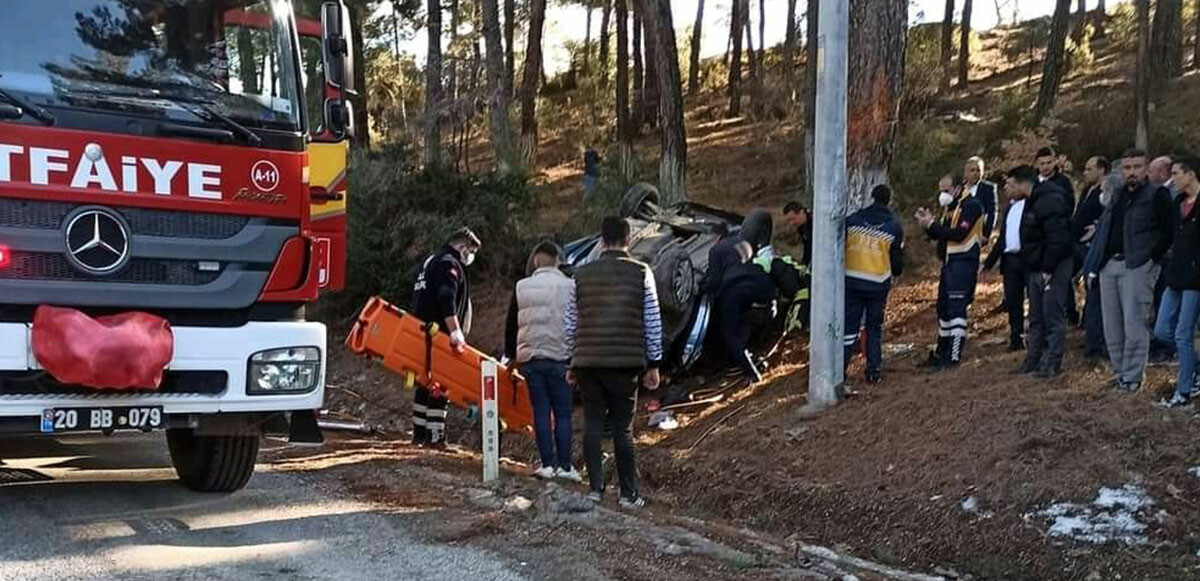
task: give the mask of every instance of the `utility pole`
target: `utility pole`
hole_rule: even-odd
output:
[[[844,232],[847,174],[846,156],[847,146],[849,1],[820,2],[819,9],[816,68],[817,72],[815,115],[813,245],[809,382],[807,412],[818,412],[835,404],[843,397],[844,259]]]

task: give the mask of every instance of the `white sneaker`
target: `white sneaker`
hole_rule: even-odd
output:
[[[576,468],[572,466],[569,471],[561,468],[555,470],[555,477],[575,483],[582,483],[583,480],[582,476]]]
[[[555,475],[555,469],[551,467],[546,467],[544,466],[533,472],[533,476],[537,478],[544,479],[552,479]]]

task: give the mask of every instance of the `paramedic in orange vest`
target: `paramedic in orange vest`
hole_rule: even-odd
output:
[[[865,322],[867,363],[864,375],[868,383],[879,383],[882,377],[882,329],[885,308],[893,277],[900,275],[904,267],[903,252],[903,229],[890,209],[891,189],[882,183],[872,190],[873,204],[856,212],[846,219],[845,261],[846,265],[845,290],[845,367],[849,365],[856,351],[860,325]]]
[[[918,209],[914,217],[930,238],[937,242],[939,256],[943,261],[939,282],[937,305],[938,325],[937,348],[922,366],[938,370],[957,366],[962,359],[967,333],[967,311],[974,296],[982,244],[985,210],[979,200],[971,196],[969,190],[955,185],[962,182],[947,174],[939,183],[938,203],[941,208],[940,218],[935,219],[934,213],[926,208]]]

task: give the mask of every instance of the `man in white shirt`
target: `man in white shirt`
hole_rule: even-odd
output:
[[[999,262],[1003,278],[1004,304],[1008,313],[1010,336],[1009,351],[1019,351],[1025,348],[1024,336],[1025,298],[1028,273],[1019,256],[1020,247],[1020,225],[1026,202],[1025,196],[1019,191],[1010,192],[1006,189],[1009,202],[1001,221],[999,236],[981,267],[981,271],[991,269]]]
[[[983,179],[985,167],[983,158],[976,156],[972,156],[964,163],[964,174],[965,184],[971,195],[980,201],[984,208],[986,219],[983,232],[989,244],[990,242],[996,219],[997,199],[997,187],[995,183]]]

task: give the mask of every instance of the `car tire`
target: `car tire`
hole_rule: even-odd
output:
[[[660,199],[658,190],[652,185],[643,182],[639,182],[630,187],[623,197],[619,209],[619,215],[624,218],[635,218],[649,221],[658,218],[660,211],[659,205]]]
[[[743,220],[740,231],[741,238],[751,244],[757,250],[772,244],[773,228],[773,216],[764,209],[753,209]]]
[[[228,435],[198,436],[192,428],[167,429],[166,436],[172,463],[181,482],[189,489],[199,492],[234,492],[244,487],[253,474],[261,439],[256,435]]]
[[[651,265],[659,295],[660,308],[663,320],[664,346],[671,346],[686,329],[698,297],[698,286],[695,268],[688,253],[678,240],[673,240],[656,253]]]

